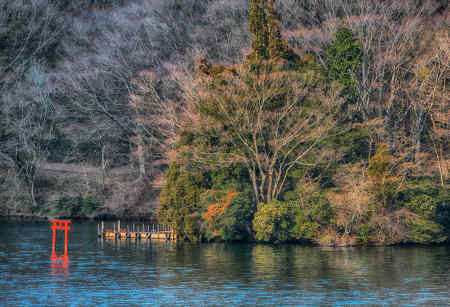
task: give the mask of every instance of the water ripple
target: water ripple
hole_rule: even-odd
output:
[[[82,306],[88,305],[99,306],[119,305],[142,306],[240,306],[244,305],[311,306],[345,306],[354,305],[437,306],[450,305],[449,291],[450,247],[383,247],[360,249],[337,249],[284,245],[280,246],[233,244],[208,244],[200,245],[118,241],[102,242],[96,239],[96,224],[73,224],[69,239],[69,258],[67,262],[51,262],[50,257],[50,233],[46,224],[26,224],[6,229],[4,224],[0,227],[0,306],[32,305],[37,306],[61,305]]]

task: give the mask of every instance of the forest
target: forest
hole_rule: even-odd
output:
[[[255,241],[272,243],[295,242],[325,245],[381,245],[411,243],[428,244],[450,242],[449,138],[450,16],[447,0],[354,1],[340,0],[85,0],[0,0],[0,215],[16,215],[97,218],[157,218],[160,223],[173,225],[179,237],[190,241]]]

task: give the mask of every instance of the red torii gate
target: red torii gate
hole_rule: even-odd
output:
[[[60,229],[65,231],[65,248],[64,257],[68,257],[68,231],[72,228],[67,224],[71,223],[71,220],[53,220],[53,219],[49,221],[52,222],[51,229],[53,230],[52,251],[52,257],[56,257],[55,247],[56,239],[56,229]]]

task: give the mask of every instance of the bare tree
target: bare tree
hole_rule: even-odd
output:
[[[142,71],[137,77],[133,79],[134,93],[130,95],[130,106],[134,110],[135,132],[133,139],[136,149],[136,154],[139,166],[139,174],[140,178],[152,175],[145,170],[149,167],[145,163],[161,159],[169,149],[174,140],[176,133],[179,129],[177,103],[164,97],[161,88],[167,80],[157,80],[155,75],[148,71]]]
[[[409,107],[411,115],[411,135],[416,157],[416,162],[420,161],[419,155],[421,151],[421,141],[424,130],[428,126],[426,121],[431,121],[431,127],[428,127],[430,137],[440,177],[441,185],[444,185],[448,177],[448,158],[444,152],[448,152],[450,130],[449,123],[450,100],[447,94],[447,84],[450,74],[450,56],[449,47],[450,45],[449,32],[442,29],[434,34],[434,38],[431,48],[413,68],[412,74],[414,75],[411,84],[409,100]]]
[[[50,96],[51,92],[46,74],[41,69],[40,64],[34,64],[28,71],[25,76],[25,82],[16,84],[7,94],[2,97],[2,112],[4,116],[6,142],[4,142],[1,150],[3,155],[8,157],[14,162],[17,174],[26,184],[29,190],[31,200],[33,207],[36,207],[36,179],[42,161],[46,160],[48,152],[48,144],[53,134],[53,119],[54,110]]]
[[[201,80],[197,88],[189,86],[186,92],[193,105],[191,120],[186,127],[193,127],[195,135],[194,148],[188,147],[187,152],[197,150],[187,156],[203,165],[228,164],[241,163],[247,167],[256,199],[261,202],[268,202],[279,197],[282,192],[289,173],[296,166],[309,165],[311,156],[334,124],[332,116],[334,108],[342,102],[337,97],[337,90],[331,90],[326,96],[314,88],[305,77],[294,73],[272,72],[266,71],[258,75],[252,75],[244,68],[233,68],[233,72],[225,72],[223,79],[214,77]],[[215,85],[215,81],[226,85],[222,87]],[[210,136],[217,133],[217,137]]]

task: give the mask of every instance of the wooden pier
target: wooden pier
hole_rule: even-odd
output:
[[[170,241],[176,241],[177,237],[175,233],[170,225],[150,224],[136,224],[128,225],[124,228],[121,228],[120,219],[118,222],[113,224],[113,229],[105,229],[103,221],[97,225],[97,233],[99,237],[110,239],[131,240],[147,240]]]

